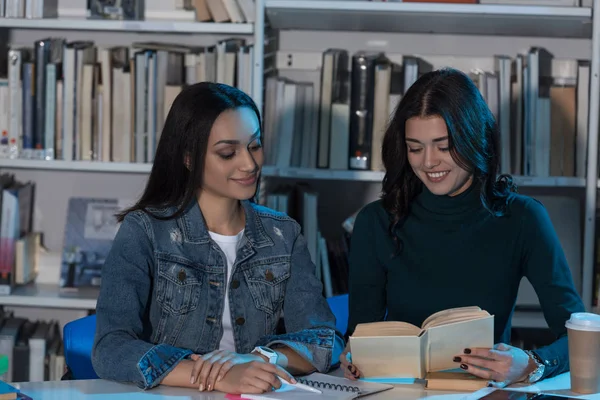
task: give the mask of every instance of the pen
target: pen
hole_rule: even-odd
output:
[[[282,383],[283,384],[288,384],[288,385],[296,387],[296,388],[308,391],[319,394],[322,394],[322,391],[313,387],[300,383],[298,383],[292,384],[288,382],[283,380],[282,378],[278,376],[278,378]]]

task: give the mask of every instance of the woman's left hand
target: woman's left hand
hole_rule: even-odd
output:
[[[195,363],[191,373],[190,382],[198,385],[200,391],[213,391],[217,381],[221,380],[234,365],[256,361],[264,362],[264,359],[257,355],[249,354],[240,354],[225,350],[217,350],[201,356],[194,354],[190,357]]]
[[[533,370],[530,361],[530,357],[522,349],[501,343],[495,345],[493,349],[485,348],[479,348],[465,349],[463,354],[455,357],[454,361],[459,364],[461,368],[478,377],[489,380],[489,386],[501,388],[522,380]]]

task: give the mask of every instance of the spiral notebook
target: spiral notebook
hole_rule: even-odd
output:
[[[292,400],[312,399],[329,400],[341,400],[352,399],[392,389],[392,385],[377,383],[358,381],[352,381],[344,378],[318,373],[313,373],[307,376],[295,378],[299,382],[314,387],[322,391],[322,394],[318,394],[294,387],[293,385],[284,384],[280,389],[272,392],[261,394],[241,394],[241,399],[260,400],[264,399],[267,400],[273,399]]]

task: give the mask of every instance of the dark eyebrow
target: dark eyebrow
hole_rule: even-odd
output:
[[[448,140],[448,136],[443,136],[445,137],[439,137],[432,140],[432,142],[440,142],[446,140]],[[412,142],[421,144],[421,142],[419,140],[411,138],[406,138],[404,139],[408,142]]]
[[[225,139],[227,140],[221,140],[215,143],[214,146],[221,144],[237,145],[241,144],[239,140],[229,140]],[[251,139],[250,142],[257,138],[259,135],[260,137],[260,129],[259,127],[253,134],[250,139]]]

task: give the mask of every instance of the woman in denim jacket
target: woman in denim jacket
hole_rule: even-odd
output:
[[[314,371],[326,372],[338,359],[344,347],[343,339],[335,330],[335,319],[322,295],[322,289],[299,225],[288,216],[253,203],[263,160],[261,121],[257,107],[248,95],[227,85],[212,83],[199,83],[186,88],[177,96],[167,117],[146,188],[138,203],[118,216],[121,225],[103,269],[103,279],[97,306],[97,328],[92,357],[94,369],[101,378],[135,383],[146,390],[160,384],[236,393],[261,393],[281,386],[280,377],[293,383],[292,374],[305,374]],[[283,315],[287,333],[276,335],[276,326]]]

